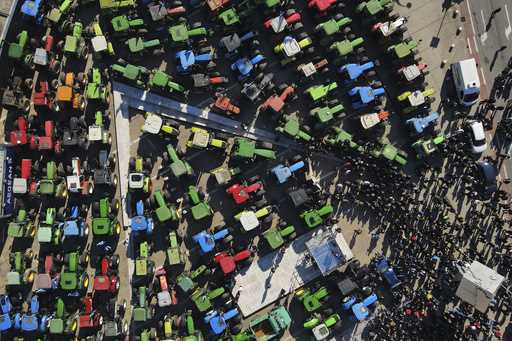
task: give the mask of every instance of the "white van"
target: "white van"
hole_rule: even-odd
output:
[[[451,66],[452,75],[458,100],[463,106],[470,106],[474,104],[478,101],[480,93],[480,82],[476,62],[474,58],[472,58],[453,63]]]

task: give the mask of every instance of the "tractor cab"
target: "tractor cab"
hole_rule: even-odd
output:
[[[152,233],[154,225],[153,219],[144,215],[144,202],[141,200],[137,200],[135,207],[136,215],[132,217],[130,221],[131,229],[133,233],[137,233],[144,232],[148,235]]]
[[[71,193],[76,193],[84,195],[92,194],[93,190],[93,183],[88,180],[83,173],[85,170],[80,159],[81,158],[76,157],[71,160],[71,175],[66,176],[67,190]]]
[[[104,114],[100,111],[95,112],[95,120],[93,124],[88,127],[88,140],[92,142],[100,142],[104,144],[111,144],[111,138],[110,134],[108,130],[105,126],[104,119]]]

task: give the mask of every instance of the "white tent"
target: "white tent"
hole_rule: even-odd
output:
[[[499,274],[494,270],[474,260],[472,264],[461,269],[462,273],[462,278],[456,293],[459,298],[475,307],[478,311],[485,312],[504,280],[504,277]]]

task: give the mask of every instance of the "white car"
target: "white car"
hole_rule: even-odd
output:
[[[484,152],[487,148],[487,144],[485,132],[482,122],[478,121],[469,121],[469,132],[471,139],[471,151],[476,154],[480,154]]]

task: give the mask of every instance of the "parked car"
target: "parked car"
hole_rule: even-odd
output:
[[[484,152],[487,148],[487,143],[486,139],[485,132],[482,122],[474,120],[468,121],[467,131],[470,136],[471,140],[471,151],[475,154],[480,154]]]

